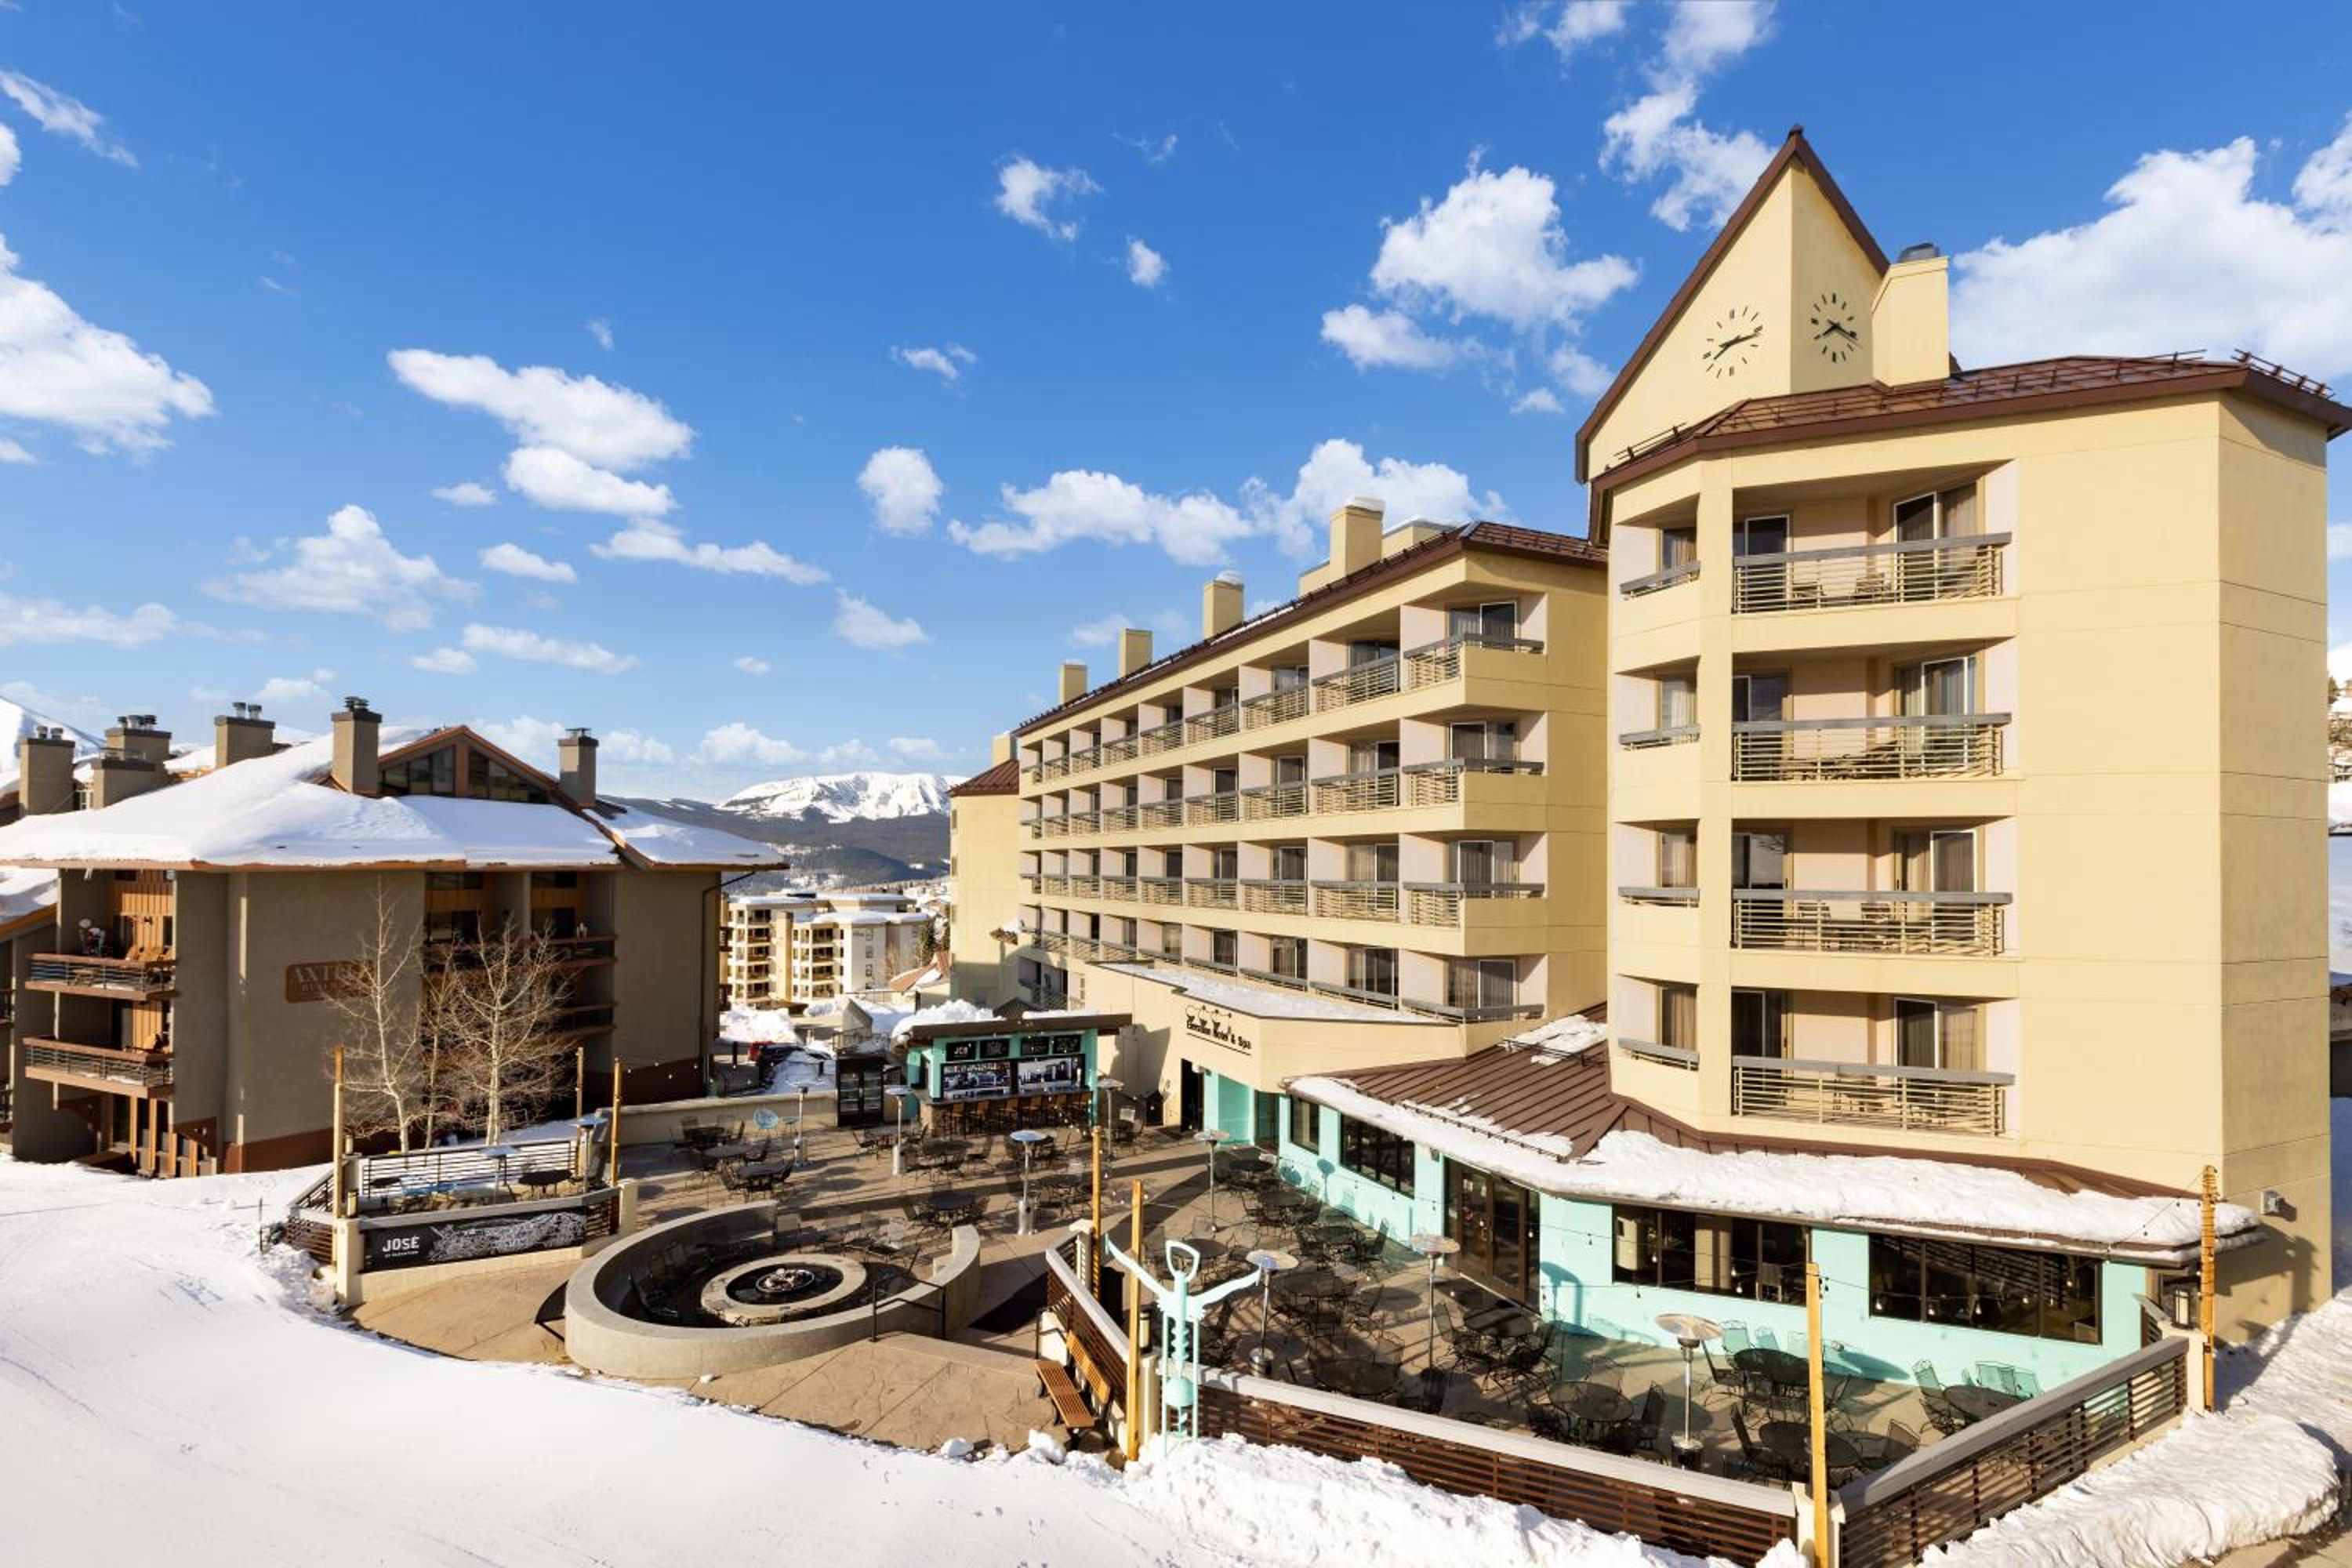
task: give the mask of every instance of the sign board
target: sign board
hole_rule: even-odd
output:
[[[362,1227],[363,1272],[516,1255],[580,1246],[587,1239],[586,1215],[575,1208]]]
[[[1245,1056],[1253,1052],[1253,1041],[1241,1031],[1238,1016],[1223,1009],[1188,1001],[1185,1007],[1185,1030],[1191,1037],[1219,1046]]]
[[[288,1004],[305,1004],[358,995],[364,990],[367,980],[367,965],[354,959],[290,963],[285,969],[284,999]]]

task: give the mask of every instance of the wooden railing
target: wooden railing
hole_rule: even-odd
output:
[[[1084,1239],[1073,1239],[1048,1249],[1045,1254],[1046,1279],[1045,1304],[1122,1398],[1127,1361],[1126,1333],[1096,1290],[1090,1289],[1083,1275],[1089,1262],[1076,1253]],[[1115,1269],[1105,1269],[1106,1281],[1118,1278]]]
[[[1735,561],[1734,613],[1763,613],[1997,596],[2002,592],[2001,555],[2011,536],[2000,533],[1740,556]]]
[[[1996,955],[2003,951],[2003,913],[2012,896],[2004,892],[1919,892],[1902,890],[1840,891],[1734,889],[1732,939],[1734,947],[1790,951],[1976,956]]]
[[[2010,714],[1984,713],[1740,721],[1733,723],[1732,777],[1746,782],[1862,781],[1992,775],[2002,772],[2002,733]]]
[[[1787,1489],[1672,1468],[1583,1447],[1418,1413],[1286,1383],[1203,1367],[1198,1410],[1203,1436],[1237,1436],[1255,1444],[1288,1447],[1342,1459],[1372,1458],[1394,1465],[1416,1482],[1464,1496],[1493,1498],[1682,1552],[1753,1563],[1795,1534],[1796,1501]]]
[[[1989,1417],[1874,1475],[1849,1483],[1838,1494],[1844,1510],[1836,1560],[1845,1568],[1899,1568],[2086,1473],[2096,1461],[2163,1428],[2179,1417],[2187,1399],[2186,1339],[2168,1337],[2041,1395]]]
[[[1997,1072],[1776,1058],[1734,1056],[1731,1106],[1734,1114],[1830,1124],[1999,1136],[2006,1131],[2006,1107],[2014,1075]]]

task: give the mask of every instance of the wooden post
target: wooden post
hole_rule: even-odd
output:
[[[584,1109],[586,1058],[584,1044],[575,1047],[575,1121],[584,1118]]]
[[[617,1185],[620,1153],[620,1140],[622,1106],[623,1066],[616,1054],[613,1068],[612,1098],[608,1114],[608,1184]]]
[[[1097,1123],[1091,1132],[1091,1211],[1092,1224],[1087,1241],[1089,1263],[1086,1277],[1099,1301],[1102,1260],[1103,1204],[1102,1127]]]
[[[2214,1297],[2216,1287],[2216,1243],[2215,1207],[2217,1200],[2217,1173],[2213,1165],[2203,1166],[2200,1187],[2200,1330],[2202,1363],[2202,1407],[2210,1412],[2217,1408],[2214,1384],[2215,1365]]]
[[[330,1212],[340,1219],[343,1215],[345,1178],[344,1164],[345,1123],[343,1067],[344,1047],[339,1044],[333,1049],[333,1086],[331,1145],[331,1193]]]
[[[1810,1488],[1812,1508],[1812,1562],[1820,1568],[1832,1568],[1835,1554],[1830,1516],[1831,1493],[1826,1456],[1826,1433],[1821,1301],[1822,1282],[1819,1264],[1809,1260],[1806,1266],[1807,1355],[1809,1388]]]
[[[1131,1462],[1139,1457],[1139,1439],[1142,1413],[1141,1324],[1144,1292],[1140,1281],[1131,1279],[1127,1281],[1128,1307],[1128,1331],[1126,1398],[1126,1418],[1122,1444],[1124,1458]],[[1130,1254],[1139,1262],[1144,1255],[1144,1190],[1141,1179],[1133,1179],[1131,1191]]]

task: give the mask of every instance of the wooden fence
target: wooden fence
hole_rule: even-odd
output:
[[[1115,1312],[1085,1286],[1080,1265],[1072,1260],[1076,1241],[1051,1248],[1045,1255],[1046,1266],[1046,1305],[1084,1349],[1097,1370],[1122,1387],[1127,1363],[1125,1329]],[[1106,1281],[1118,1277],[1114,1271],[1106,1271]]]
[[[1839,1493],[1844,1514],[1837,1559],[1843,1568],[1897,1568],[2083,1475],[2101,1458],[2137,1442],[2179,1418],[2186,1404],[2188,1339],[2165,1338],[2041,1395],[1988,1418],[1873,1476],[1850,1483]]]

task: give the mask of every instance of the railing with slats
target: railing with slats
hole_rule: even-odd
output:
[[[1185,901],[1189,907],[1209,909],[1234,909],[1238,907],[1238,882],[1233,879],[1189,879],[1185,885]]]
[[[1700,900],[1699,889],[1688,886],[1621,886],[1618,889],[1619,898],[1624,902],[1642,905],[1687,908],[1696,906]]]
[[[1701,1065],[1697,1050],[1619,1036],[1614,1036],[1613,1042],[1618,1049],[1635,1058],[1687,1070],[1695,1070]]]
[[[1312,691],[1304,684],[1277,689],[1246,700],[1240,704],[1244,726],[1249,729],[1265,728],[1304,717],[1312,710]]]
[[[1403,919],[1412,925],[1458,928],[1464,924],[1470,905],[1486,900],[1523,900],[1542,898],[1545,885],[1515,882],[1453,883],[1406,883]]]
[[[22,1059],[28,1077],[50,1082],[59,1074],[82,1081],[102,1081],[144,1090],[170,1088],[173,1080],[173,1058],[169,1051],[130,1050],[88,1046],[41,1037],[26,1037],[22,1045]]]
[[[1626,580],[1620,586],[1621,597],[1629,598],[1643,596],[1685,582],[1696,580],[1700,574],[1700,562],[1690,560],[1644,575]]]
[[[1739,556],[1735,562],[1734,613],[1761,613],[1850,607],[1998,596],[2002,593],[2002,552],[2011,535],[1999,533]]]
[[[1318,814],[1347,813],[1392,808],[1399,805],[1403,794],[1401,770],[1382,769],[1328,776],[1312,782],[1314,810]]]
[[[1622,749],[1637,750],[1696,742],[1699,736],[1699,725],[1691,723],[1619,732],[1618,742]]]
[[[1733,890],[1733,946],[1745,948],[1830,952],[1861,952],[1918,955],[1990,956],[2003,952],[2004,911],[2012,896],[2004,892],[1918,892],[1904,890],[1839,891],[1740,889]]]
[[[1239,792],[1244,820],[1275,820],[1306,816],[1310,787],[1306,782],[1251,786]]]
[[[1734,1114],[1815,1123],[1999,1136],[2006,1131],[2008,1094],[2015,1078],[2009,1073],[1807,1059],[1734,1056],[1731,1106]]]
[[[1401,917],[1402,887],[1394,882],[1369,881],[1318,881],[1311,883],[1313,909],[1317,918],[1332,919],[1396,921]]]
[[[1178,905],[1183,902],[1183,883],[1180,878],[1151,878],[1139,879],[1140,901],[1147,904]]]
[[[2003,770],[2002,732],[2011,717],[2003,713],[1734,721],[1732,777],[1742,782],[1863,781],[1996,775]]]
[[[1242,728],[1242,718],[1238,704],[1229,702],[1213,706],[1205,711],[1187,717],[1184,727],[1186,743],[1195,743],[1233,735]]]
[[[1242,907],[1251,912],[1304,916],[1309,910],[1309,883],[1296,879],[1252,879],[1240,883]]]
[[[1241,814],[1239,792],[1229,790],[1188,798],[1185,802],[1185,821],[1188,826],[1206,826],[1238,821]]]
[[[168,958],[98,957],[53,953],[35,953],[27,960],[27,984],[35,989],[63,988],[142,994],[172,989],[174,982],[174,962]]]

